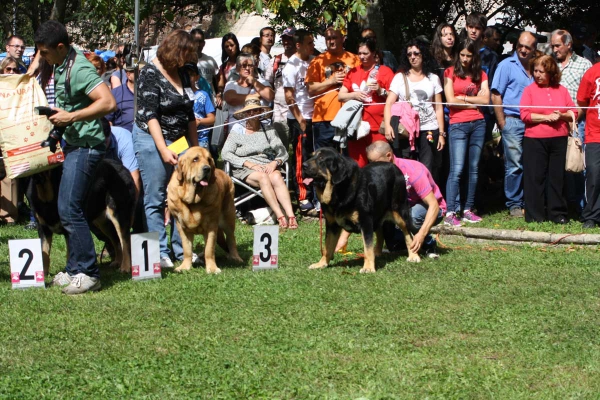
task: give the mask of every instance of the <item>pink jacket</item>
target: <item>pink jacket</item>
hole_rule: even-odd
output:
[[[391,108],[391,116],[399,116],[400,123],[404,126],[409,133],[409,142],[411,150],[415,150],[415,138],[419,137],[420,127],[420,122],[419,115],[417,111],[413,109],[409,103],[404,101],[394,103]]]

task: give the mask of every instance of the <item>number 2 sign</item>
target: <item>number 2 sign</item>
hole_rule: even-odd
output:
[[[253,256],[252,263],[253,271],[278,268],[278,247],[279,227],[275,225],[267,226],[269,225],[262,226],[254,225],[254,233]]]
[[[45,287],[44,278],[43,263],[40,239],[25,239],[21,240],[8,240],[11,271],[11,281],[13,289],[20,289],[32,287]]]
[[[131,260],[132,264],[131,271],[133,280],[140,280],[161,278],[159,239],[158,232],[148,232],[150,233],[135,234],[131,235]]]

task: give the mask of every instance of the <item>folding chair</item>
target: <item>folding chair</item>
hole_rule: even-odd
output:
[[[246,189],[246,191],[237,197],[234,198],[234,203],[237,209],[238,206],[258,196],[259,197],[265,199],[260,189],[255,188],[236,178],[232,176],[231,170],[232,168],[230,162],[224,161],[224,170],[226,173],[232,180],[234,184],[242,188]],[[287,188],[289,189],[289,166],[288,162],[285,162],[282,167],[281,172],[285,182]]]

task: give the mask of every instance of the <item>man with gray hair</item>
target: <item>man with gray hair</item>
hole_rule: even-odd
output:
[[[589,60],[576,54],[573,49],[573,39],[571,34],[565,30],[558,29],[552,32],[551,37],[551,47],[560,69],[561,73],[561,79],[560,84],[567,88],[572,99],[576,103],[577,92],[582,78],[586,71],[591,68],[592,64]],[[584,205],[584,178],[583,173],[567,173],[566,177],[567,199],[569,203],[574,205],[577,212],[581,212]],[[585,136],[585,114],[579,110],[578,117],[578,133],[583,143]]]

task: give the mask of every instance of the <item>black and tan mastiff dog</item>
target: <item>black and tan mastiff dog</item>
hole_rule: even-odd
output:
[[[204,254],[207,273],[221,273],[215,262],[215,248],[217,243],[227,251],[230,259],[236,262],[242,262],[237,250],[235,235],[235,225],[236,219],[234,201],[234,186],[232,180],[222,170],[216,169],[214,161],[208,150],[200,147],[191,147],[179,160],[168,186],[168,203],[169,211],[176,221],[176,225],[181,237],[184,256],[183,263],[174,270],[178,272],[191,269],[192,265],[192,254],[194,234],[203,234],[205,241],[205,250]]]
[[[361,233],[363,238],[365,261],[361,273],[375,272],[375,257],[381,254],[383,243],[382,224],[386,221],[392,221],[403,231],[407,247],[410,249],[412,238],[407,228],[407,221],[411,222],[405,179],[401,172],[394,164],[379,162],[369,164],[361,169],[355,161],[339,154],[336,150],[329,148],[321,148],[315,152],[311,158],[303,163],[303,174],[306,178],[304,184],[313,184],[320,202],[326,222],[326,233],[325,250],[319,262],[312,264],[309,269],[325,268],[333,257],[336,245],[342,229],[355,233]],[[420,262],[419,256],[409,251],[408,262]],[[377,237],[377,244],[374,246],[374,232]]]

